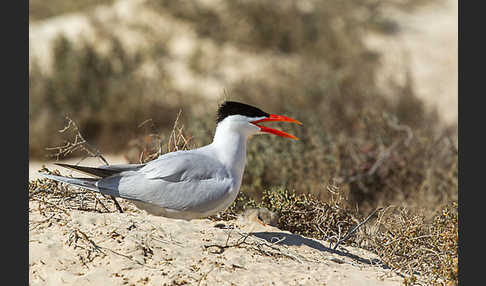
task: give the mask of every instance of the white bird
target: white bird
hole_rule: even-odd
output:
[[[226,209],[236,198],[241,185],[246,161],[246,149],[247,139],[251,136],[263,132],[294,139],[298,138],[282,131],[259,125],[261,122],[276,121],[302,123],[289,117],[267,113],[256,107],[242,103],[231,101],[226,101],[219,107],[217,117],[217,125],[214,138],[211,144],[192,150],[179,151],[163,154],[156,159],[143,164],[125,164],[101,166],[97,168],[57,163],[58,165],[86,173],[97,178],[76,178],[42,174],[48,178],[94,191],[132,201],[138,208],[146,211],[150,214],[164,217],[189,220],[210,216]]]

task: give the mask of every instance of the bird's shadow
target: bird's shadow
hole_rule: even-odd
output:
[[[357,262],[370,265],[379,266],[385,269],[391,269],[386,265],[380,260],[375,258],[371,259],[364,258],[346,251],[336,250],[325,246],[321,243],[315,240],[307,238],[301,236],[296,234],[292,234],[281,232],[252,232],[251,235],[265,240],[271,243],[275,243],[277,240],[279,245],[280,244],[288,246],[300,246],[304,245],[319,251],[331,253],[350,258]]]

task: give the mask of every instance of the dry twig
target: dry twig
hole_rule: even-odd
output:
[[[64,133],[72,128],[73,133],[75,134],[73,142],[66,141],[65,145],[61,146],[53,147],[48,147],[45,149],[51,151],[55,150],[58,152],[53,155],[58,160],[67,156],[71,154],[76,151],[80,150],[88,154],[87,158],[88,157],[96,157],[100,159],[105,165],[109,165],[108,161],[104,158],[100,151],[92,146],[85,140],[80,131],[76,123],[66,114],[65,117],[68,123],[63,129],[59,130],[60,133]],[[123,214],[123,210],[114,196],[110,196],[119,212]]]
[[[290,253],[284,251],[276,246],[278,244],[285,240],[285,237],[276,240],[270,243],[263,239],[252,236],[251,233],[247,233],[237,232],[241,236],[232,244],[228,244],[228,242],[231,234],[230,230],[225,245],[212,244],[210,245],[204,245],[204,248],[207,249],[211,247],[216,247],[220,250],[211,253],[217,254],[221,254],[225,249],[234,247],[252,249],[266,256],[281,256],[289,258],[298,262],[303,263],[302,259]],[[250,238],[250,241],[247,240]]]
[[[371,218],[375,216],[377,212],[383,209],[384,208],[377,208],[364,220],[349,230],[347,234],[342,238],[338,239],[338,240],[334,246],[333,248],[332,245],[332,241],[330,247],[332,247],[333,250],[336,250],[340,243],[341,243],[348,239],[352,233],[353,234],[356,231],[363,225],[368,222]]]
[[[403,131],[407,133],[407,137],[395,141],[387,148],[386,148],[379,153],[376,160],[367,172],[358,174],[347,178],[339,178],[336,180],[340,183],[349,183],[357,181],[360,186],[365,189],[364,185],[360,184],[361,180],[366,177],[369,177],[375,174],[378,169],[383,165],[386,160],[390,158],[394,151],[403,143],[405,147],[408,147],[410,143],[413,138],[413,134],[412,130],[409,126],[405,125],[398,124],[389,119],[388,123],[389,127],[397,131]],[[354,153],[351,153],[352,157],[359,161]]]

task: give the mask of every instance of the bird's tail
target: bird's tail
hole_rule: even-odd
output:
[[[99,179],[93,178],[75,178],[59,176],[55,175],[45,174],[40,174],[50,179],[61,182],[77,186],[98,192],[101,192],[96,183]]]

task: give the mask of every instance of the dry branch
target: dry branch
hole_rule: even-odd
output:
[[[108,161],[104,157],[98,149],[92,146],[85,140],[78,127],[76,123],[66,114],[65,117],[68,122],[66,126],[58,132],[63,133],[71,129],[74,134],[73,142],[65,141],[65,145],[61,146],[53,147],[47,147],[46,150],[51,151],[57,151],[52,157],[56,156],[56,160],[63,158],[75,152],[76,151],[81,150],[89,155],[84,158],[91,157],[95,157],[100,159],[105,165],[109,165]],[[114,196],[110,196],[119,212],[123,214],[123,210]]]

